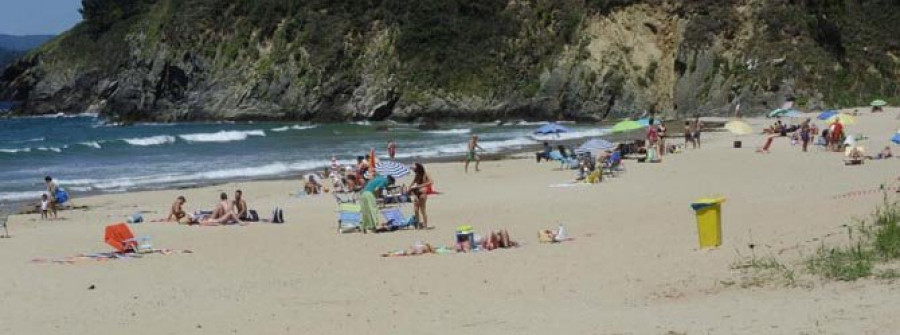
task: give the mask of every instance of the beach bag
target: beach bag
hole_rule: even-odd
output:
[[[284,223],[283,212],[283,210],[278,207],[274,207],[272,215],[273,217],[271,221],[272,223],[276,223],[280,224]]]
[[[259,221],[259,216],[256,210],[248,210],[246,221],[257,222]]]
[[[58,187],[54,196],[56,199],[56,203],[59,204],[63,204],[69,200],[69,195],[63,188],[59,187]]]

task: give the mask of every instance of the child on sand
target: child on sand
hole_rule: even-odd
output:
[[[41,220],[45,220],[49,219],[49,205],[50,203],[48,195],[45,192],[43,195],[42,193],[41,210]]]

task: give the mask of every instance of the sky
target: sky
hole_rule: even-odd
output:
[[[81,17],[77,10],[81,7],[81,0],[0,0],[0,34],[19,35],[52,34],[62,33],[81,21]]]

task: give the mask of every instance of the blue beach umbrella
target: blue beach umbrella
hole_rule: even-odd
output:
[[[405,165],[395,161],[383,160],[376,163],[375,170],[377,174],[387,176],[391,176],[395,178],[401,178],[412,173],[409,168]]]
[[[604,139],[600,138],[595,138],[597,139],[592,139],[588,141],[581,145],[578,149],[580,151],[592,151],[590,152],[600,151],[611,150],[615,148],[615,144]]]
[[[823,112],[816,118],[819,120],[827,120],[834,116],[838,114],[838,111],[836,110],[827,110]]]
[[[891,139],[891,141],[896,144],[900,144],[900,132],[897,132]]]
[[[534,134],[551,134],[566,133],[572,131],[568,128],[554,123],[549,123],[551,124],[544,125],[535,130]]]

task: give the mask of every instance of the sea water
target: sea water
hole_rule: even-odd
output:
[[[482,124],[444,124],[440,130],[422,131],[411,125],[388,122],[380,123],[307,124],[303,123],[240,122],[181,123],[165,124],[146,123],[127,126],[110,125],[92,115],[0,119],[0,201],[38,201],[44,188],[43,177],[50,175],[71,193],[123,192],[131,190],[197,186],[216,182],[285,177],[329,166],[331,157],[335,155],[342,164],[352,164],[356,157],[374,149],[384,159],[387,141],[394,140],[398,145],[397,159],[406,162],[462,156],[466,150],[466,142],[472,134],[479,134],[481,146],[489,152],[498,153],[533,146],[544,140],[570,140],[603,135],[606,131],[595,125],[568,124],[573,132],[542,137],[531,134],[542,123]]]

